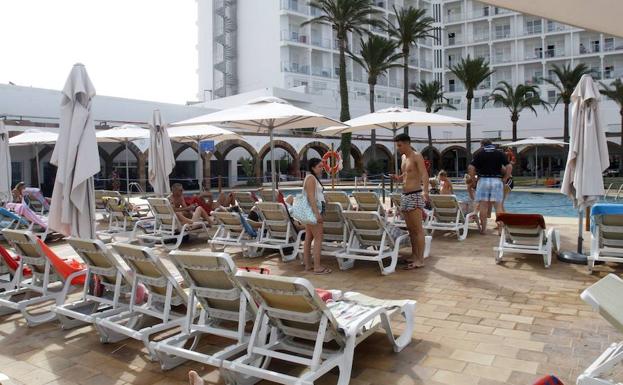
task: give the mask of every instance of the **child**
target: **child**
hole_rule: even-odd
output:
[[[441,170],[438,175],[438,179],[440,184],[440,194],[443,195],[453,195],[454,193],[453,189],[453,185],[449,178],[448,179],[447,173],[445,170]]]
[[[438,183],[436,178],[429,178],[429,194],[433,195],[434,194],[440,194],[439,188],[438,187]]]

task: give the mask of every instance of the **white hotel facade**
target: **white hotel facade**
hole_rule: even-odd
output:
[[[473,136],[472,151],[476,149],[478,138],[487,137],[504,140],[511,138],[511,125],[508,110],[487,105],[483,110],[483,103],[499,81],[540,85],[542,98],[554,103],[557,96],[553,87],[542,81],[542,77],[551,77],[551,64],[585,63],[593,70],[595,79],[608,82],[623,75],[623,39],[598,32],[587,31],[548,20],[495,7],[473,0],[374,0],[375,7],[389,20],[395,20],[393,7],[412,6],[425,9],[435,21],[437,39],[427,39],[420,41],[409,57],[409,83],[436,79],[443,83],[446,95],[458,111],[444,110],[447,115],[465,116],[465,93],[461,83],[448,71],[448,66],[467,56],[486,58],[496,73],[476,91],[473,107]],[[304,0],[198,0],[198,96],[206,107],[221,108],[276,89],[284,89],[281,96],[290,95],[289,101],[302,107],[334,117],[339,117],[338,70],[338,53],[335,35],[328,23],[300,25],[320,13]],[[560,104],[553,112],[539,111],[538,117],[527,111],[522,113],[519,123],[519,137],[537,136],[562,137],[563,108]],[[456,164],[456,157],[462,158],[465,152],[464,129],[448,127],[434,130],[435,152],[447,159],[438,166],[447,167]],[[347,71],[352,118],[368,112],[368,94],[367,75],[359,65],[347,58]],[[393,68],[377,85],[376,109],[402,104],[403,68]],[[614,134],[620,132],[620,116],[616,104],[608,100],[603,103],[603,117],[608,131]],[[548,160],[546,150],[543,167],[555,171],[559,150],[551,149],[552,158]],[[426,137],[425,127],[411,128],[412,135],[421,140]],[[349,36],[349,48],[357,52],[360,35]],[[613,135],[609,140],[613,149],[618,147],[619,139]],[[416,109],[422,107],[413,98],[409,104]],[[386,36],[382,30],[371,28],[371,32]],[[416,145],[422,151],[426,143]]]

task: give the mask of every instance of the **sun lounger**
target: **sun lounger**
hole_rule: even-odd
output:
[[[256,205],[262,224],[257,241],[247,242],[248,251],[248,255],[252,257],[256,256],[264,249],[278,250],[284,262],[294,260],[299,252],[299,249],[304,231],[300,231],[294,226],[284,205],[280,203],[265,202],[261,202]]]
[[[341,205],[342,210],[352,210],[352,202],[350,198],[345,191],[325,191],[324,195],[327,203],[337,203]]]
[[[25,187],[24,193],[28,198],[28,204],[32,210],[42,215],[46,214],[49,210],[50,206],[48,202],[39,188],[33,187]]]
[[[501,263],[505,253],[532,254],[542,255],[546,269],[550,267],[553,253],[560,249],[560,239],[558,231],[554,228],[546,229],[545,222],[542,215],[534,214],[519,214],[503,213],[497,215],[497,222],[502,223],[502,232],[500,239],[499,246],[493,249],[496,251],[495,263]]]
[[[230,256],[223,253],[174,251],[169,254],[170,258],[184,278],[186,285],[190,288],[187,321],[182,327],[182,333],[157,343],[152,341],[152,347],[157,353],[165,370],[181,363],[181,359],[194,361],[218,367],[223,359],[228,359],[245,351],[250,335],[246,330],[247,323],[255,321],[257,307],[247,291],[243,290],[235,276],[237,269]],[[195,350],[197,339],[216,338],[220,340],[225,339],[232,343],[217,351],[209,354]],[[200,313],[198,322],[194,322],[199,312],[194,302],[200,305]],[[185,347],[192,340],[191,347]]]
[[[106,211],[108,215],[109,221],[107,229],[98,231],[98,235],[109,235],[114,239],[119,235],[131,237],[136,227],[151,228],[153,225],[153,220],[149,220],[148,216],[150,209],[148,204],[142,205],[133,205],[124,197],[111,197],[106,200]]]
[[[465,214],[462,210],[459,202],[455,195],[435,195],[429,195],[430,202],[432,207],[432,212],[427,217],[424,223],[424,228],[429,231],[431,235],[437,230],[455,232],[459,240],[465,240],[468,234],[470,222],[475,222],[480,229],[480,222],[478,216],[474,213]]]
[[[84,265],[74,260],[64,260],[59,257],[41,240],[36,237],[32,232],[15,230],[3,230],[3,234],[12,246],[19,257],[19,265],[15,273],[16,277],[14,287],[0,294],[0,314],[5,314],[20,311],[30,327],[56,319],[56,314],[50,310],[43,312],[40,306],[44,303],[54,301],[57,306],[64,303],[72,288],[83,287],[87,271]],[[32,280],[23,280],[26,266],[30,267],[32,274]],[[30,312],[35,305],[37,309],[37,314]]]
[[[104,215],[105,216],[108,214],[106,205],[109,198],[121,198],[121,194],[117,191],[107,190],[95,190],[94,194],[95,198],[95,202],[96,212]]]
[[[271,202],[275,203],[278,201],[274,198],[279,195],[279,191],[278,190],[274,196],[273,197],[273,193],[272,189],[261,189],[263,190],[259,190],[259,194],[262,201],[263,202]]]
[[[410,241],[408,233],[395,227],[390,229],[377,212],[345,211],[343,214],[350,229],[350,233],[347,247],[345,251],[336,255],[341,270],[353,268],[355,260],[361,260],[374,261],[378,263],[381,270],[381,274],[386,275],[394,272],[397,264],[400,248],[404,246],[410,246]],[[424,257],[428,257],[430,250],[431,237],[427,235]],[[389,259],[389,265],[385,264],[385,259]]]
[[[237,191],[235,194],[236,200],[238,203],[238,205],[244,214],[248,215],[253,207],[256,205],[257,201],[251,192],[247,191]]]
[[[128,299],[131,288],[132,279],[126,267],[122,265],[120,260],[99,240],[93,240],[70,238],[66,240],[87,266],[87,273],[82,294],[79,298],[73,301],[52,307],[52,311],[57,314],[63,329],[70,329],[81,325],[94,323],[97,317],[104,317],[119,313],[128,306]],[[90,292],[89,287],[99,285],[103,288],[101,293]]]
[[[152,244],[159,244],[170,250],[177,249],[184,239],[185,235],[209,235],[207,225],[203,222],[196,222],[192,224],[181,224],[169,200],[165,198],[147,198],[148,203],[154,218],[153,228],[148,231],[144,234],[136,234],[137,228],[145,223],[138,221],[135,225],[131,238]]]
[[[339,368],[338,385],[349,385],[356,346],[378,330],[384,329],[395,352],[399,352],[411,342],[414,324],[415,301],[410,300],[398,301],[381,300],[356,293],[344,293],[342,297],[325,303],[318,295],[310,282],[302,278],[281,277],[242,272],[238,272],[237,277],[251,293],[260,306],[246,354],[234,361],[224,360],[222,366],[228,372],[288,385],[303,384],[309,385],[334,368]],[[272,358],[301,366],[305,370],[298,376],[259,366],[259,362],[267,364]],[[389,318],[399,314],[404,317],[404,331],[399,338],[394,338]],[[260,333],[267,319],[272,329],[269,341]]]
[[[391,220],[391,223],[397,226],[404,227],[406,227],[406,223],[404,219],[400,214],[401,214],[401,194],[391,194],[390,199],[394,207],[395,212]]]
[[[188,296],[171,273],[162,263],[158,257],[153,255],[149,248],[115,242],[112,247],[126,263],[132,271],[133,276],[131,293],[131,298],[135,298],[139,284],[143,284],[149,292],[149,297],[146,303],[142,305],[138,305],[131,300],[127,309],[119,313],[108,317],[95,319],[95,324],[102,342],[115,342],[127,338],[132,338],[143,342],[148,351],[151,360],[158,360],[157,354],[150,344],[151,338],[155,335],[181,326],[187,322],[185,308],[188,304]],[[153,317],[159,321],[154,325],[142,327],[137,325],[137,320],[143,317]]]
[[[3,207],[0,207],[0,230],[5,229],[26,229],[30,226],[30,222],[24,218],[13,212]]]
[[[9,377],[1,373],[0,374],[0,385],[13,385],[13,383],[14,382],[10,381]]]
[[[623,333],[623,280],[614,274],[608,274],[608,275],[588,288],[581,294],[581,298],[599,312],[601,316],[613,326],[619,333]],[[613,370],[616,374],[621,372],[615,369],[623,360],[623,342],[618,342],[610,345],[583,373],[578,376],[577,381],[577,385],[613,385],[620,384],[620,378],[612,378]]]
[[[47,221],[47,217],[42,216],[36,213],[25,203],[10,203],[10,202],[6,204],[6,208],[10,210],[21,218],[29,223],[28,227],[27,229],[32,232],[40,238],[45,241],[49,234],[54,233],[48,226]]]
[[[21,276],[17,274],[19,267],[19,263],[20,257],[17,255],[13,255],[0,244],[0,276],[3,276],[0,280],[0,291],[5,291],[17,288],[17,279],[24,280],[29,280],[32,275],[31,269],[27,266],[23,268]]]
[[[322,255],[327,255],[334,256],[341,252],[344,252],[348,243],[348,235],[349,237],[348,227],[344,218],[342,207],[339,203],[327,203],[325,209],[323,220],[323,234]]]
[[[257,239],[257,237],[253,237],[247,233],[241,221],[241,216],[238,212],[220,211],[214,211],[212,214],[217,224],[217,229],[211,240],[209,241],[212,251],[217,251],[217,247],[222,247],[223,250],[228,246],[240,247],[244,253],[246,249],[246,243]]]
[[[591,252],[588,257],[588,268],[591,272],[596,261],[614,262],[623,263],[623,205],[619,204],[596,204],[591,209]]]
[[[379,198],[377,194],[373,192],[353,192],[352,196],[353,196],[356,202],[357,206],[357,211],[366,211],[375,212],[379,213],[382,217],[385,217],[385,211],[384,207]]]

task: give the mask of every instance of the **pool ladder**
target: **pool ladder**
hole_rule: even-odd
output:
[[[607,189],[604,196],[604,200],[607,201],[610,195],[610,193],[613,189],[615,186],[615,184],[611,182]],[[617,190],[616,194],[614,196],[614,201],[619,201],[617,200],[621,197],[621,193],[623,192],[623,183],[622,183]]]

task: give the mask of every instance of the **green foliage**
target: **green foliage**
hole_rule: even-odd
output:
[[[388,170],[385,170],[384,162],[381,160],[377,159],[377,160],[372,159],[367,162],[366,168],[368,175],[377,175],[385,173]]]
[[[444,96],[443,87],[439,81],[435,80],[428,82],[424,79],[420,83],[416,84],[414,89],[408,92],[417,98],[424,104],[427,112],[437,112],[442,108],[455,110],[455,107],[448,103],[448,99]]]
[[[387,73],[389,69],[400,65],[396,63],[403,55],[397,52],[398,42],[376,35],[369,35],[367,41],[361,38],[359,43],[361,48],[361,57],[349,51],[348,56],[362,67],[368,74],[368,83],[372,85],[377,84],[378,77]]]
[[[561,101],[567,105],[571,102],[571,95],[584,74],[590,74],[591,72],[590,68],[585,63],[580,63],[573,67],[572,69],[570,64],[563,64],[561,67],[556,64],[552,64],[552,71],[556,77],[555,79],[543,78],[542,80],[556,87],[559,94],[554,107]]]
[[[471,58],[469,54],[467,58],[463,58],[457,63],[449,67],[451,73],[452,73],[464,84],[466,91],[466,99],[473,99],[473,93],[475,89],[491,75],[495,71],[490,69],[489,64],[483,57]]]
[[[247,178],[246,184],[249,186],[257,186],[261,184],[257,177],[256,177],[254,173],[255,169],[255,159],[250,157],[246,158],[240,158],[241,167],[244,173]]]

